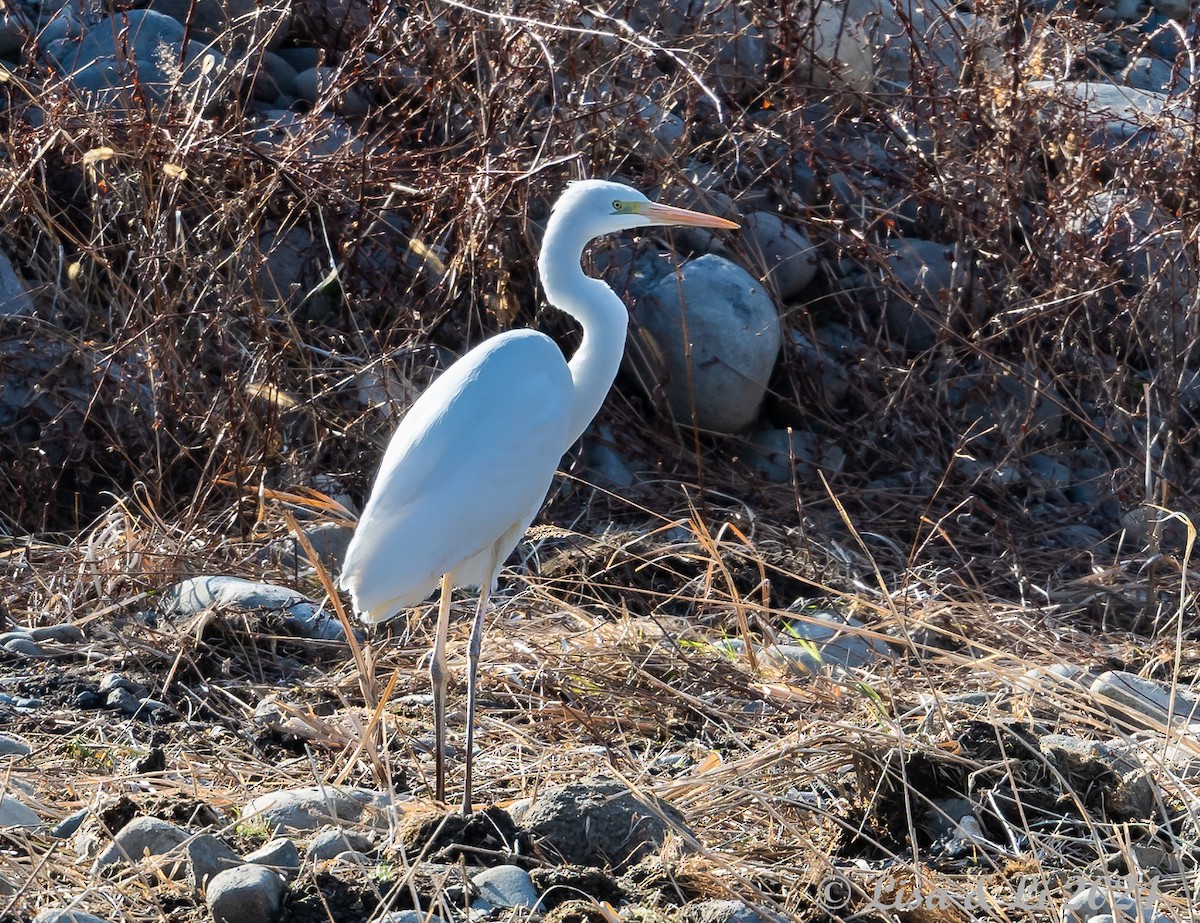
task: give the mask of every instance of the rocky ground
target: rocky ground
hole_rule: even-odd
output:
[[[911,4],[878,0],[533,5],[506,13],[436,0],[399,7],[340,0],[67,6],[18,2],[0,11],[0,607],[1,921],[97,921],[669,920],[684,923],[841,920],[1188,920],[1198,885],[1196,623],[1191,563],[1197,463],[1197,13],[1185,2]],[[550,203],[570,177],[618,177],[665,200],[737,219],[739,232],[626,235],[597,243],[586,261],[632,308],[628,361],[602,414],[566,458],[540,518],[506,566],[485,642],[474,812],[468,819],[433,802],[427,610],[370,633],[348,619],[331,585],[387,435],[430,377],[492,330],[535,325],[572,350],[577,332],[540,302],[533,266]],[[461,791],[462,682],[451,689],[451,791]],[[455,619],[450,666],[462,677],[467,628]]]

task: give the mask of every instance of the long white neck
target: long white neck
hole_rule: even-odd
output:
[[[552,213],[543,242],[539,262],[539,274],[550,304],[574,317],[583,328],[582,343],[569,363],[574,395],[566,449],[578,439],[598,412],[616,376],[625,347],[628,315],[623,303],[606,283],[583,274],[580,261],[589,237],[558,221]]]

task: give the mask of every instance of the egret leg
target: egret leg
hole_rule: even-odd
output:
[[[446,660],[446,650],[453,580],[451,574],[447,573],[442,577],[435,637],[430,666],[430,672],[434,706],[435,740],[435,796],[438,801],[445,801],[445,747],[446,725],[446,697],[448,676]]]
[[[468,648],[468,690],[465,761],[465,777],[462,813],[468,816],[472,811],[472,777],[473,759],[477,677],[482,641],[484,616],[486,611],[490,589],[495,577],[495,554],[494,552],[491,571],[493,575],[480,588],[480,594],[475,613]]]

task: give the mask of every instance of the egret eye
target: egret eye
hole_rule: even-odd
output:
[[[624,203],[619,200],[614,200],[612,204],[613,210],[614,212],[619,213],[624,210]]]

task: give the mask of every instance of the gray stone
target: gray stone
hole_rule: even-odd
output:
[[[51,641],[64,644],[81,643],[85,640],[84,634],[78,626],[72,623],[60,623],[52,625],[30,628],[29,635],[36,641]]]
[[[680,909],[678,920],[682,923],[769,923],[768,919],[764,917],[753,908],[737,900],[717,899],[708,899],[690,902]]]
[[[1057,768],[1073,791],[1085,802],[1097,801],[1109,816],[1130,820],[1148,820],[1154,806],[1154,796],[1150,778],[1130,748],[1063,735],[1047,735],[1039,741],[1040,750]]]
[[[1121,671],[1108,671],[1099,675],[1092,683],[1089,691],[1093,700],[1111,715],[1140,727],[1161,731],[1169,726],[1190,725],[1200,726],[1200,700],[1187,691],[1176,688],[1173,695],[1170,686]]]
[[[7,256],[0,252],[0,315],[17,316],[33,313],[35,307],[31,298],[27,291],[23,282],[17,274]],[[0,47],[4,46],[2,23],[11,15],[7,13],[0,14]],[[6,53],[0,50],[0,54]]]
[[[281,95],[296,96],[294,82],[297,71],[284,57],[272,51],[267,51],[262,57],[260,70],[268,75]]]
[[[291,5],[264,4],[253,0],[148,0],[146,6],[179,22],[187,22],[195,35],[217,43],[225,51],[240,49],[278,48],[289,36],[291,21]]]
[[[759,283],[737,265],[711,253],[684,265],[680,274],[664,277],[635,307],[634,318],[651,337],[662,366],[655,371],[655,363],[642,361],[643,383],[652,394],[661,384],[676,420],[686,426],[692,424],[694,403],[696,424],[700,429],[729,434],[750,426],[757,417],[780,347],[781,334],[775,305]]]
[[[806,386],[812,388],[829,406],[836,406],[844,399],[849,389],[849,375],[846,364],[856,363],[863,351],[849,330],[842,325],[830,324],[814,332],[815,341],[799,331],[792,331],[793,353],[791,359],[797,363]]]
[[[954,247],[923,239],[904,239],[894,243],[887,259],[889,270],[886,277],[878,283],[884,306],[885,321],[890,335],[911,353],[929,350],[937,340],[937,328],[933,318],[945,318],[955,285],[954,270]]]
[[[84,94],[95,108],[139,108],[146,102],[162,105],[174,94],[185,100],[197,99],[200,109],[209,111],[228,99],[231,87],[224,77],[226,67],[224,55],[199,41],[191,40],[184,55],[185,28],[175,19],[152,10],[130,10],[88,26],[81,42],[64,39],[50,44],[45,50],[68,75],[73,86]],[[183,56],[183,68],[175,66]]]
[[[685,843],[694,836],[676,809],[663,801],[655,801],[655,808],[642,803],[621,783],[610,780],[593,780],[550,787],[542,791],[523,816],[521,826],[537,839],[543,849],[560,856],[564,861],[584,865],[599,862],[625,868],[656,852],[673,832],[681,832]]]
[[[780,300],[786,301],[796,296],[813,281],[817,272],[818,251],[814,244],[804,235],[782,221],[777,215],[758,210],[746,216],[742,222],[742,247],[751,257],[751,266]]]
[[[312,547],[313,551],[327,572],[332,574],[340,570],[349,542],[353,535],[353,529],[335,522],[327,522],[307,527],[302,530],[304,537]],[[277,557],[281,566],[289,569],[294,568],[305,574],[315,571],[300,543],[294,536],[279,541],[276,546],[278,550]]]
[[[93,868],[95,872],[101,872],[111,867],[128,862],[137,862],[147,854],[152,857],[167,854],[186,841],[191,835],[185,830],[160,818],[144,816],[131,820],[115,835],[112,843],[97,856]],[[167,870],[168,877],[182,879],[186,873],[185,864],[181,861]]]
[[[0,797],[0,827],[39,827],[42,823],[40,817],[31,809],[19,800],[10,792],[5,791]]]
[[[117,688],[110,691],[105,699],[104,707],[113,710],[117,710],[129,715],[135,715],[141,707],[141,700],[124,688]]]
[[[16,735],[4,734],[0,734],[0,756],[25,756],[32,752],[32,745],[25,739]]]
[[[339,640],[345,637],[342,626],[335,616],[297,591],[287,587],[230,576],[191,577],[163,591],[161,603],[165,613],[182,616],[189,616],[209,608],[234,608],[246,610],[269,610],[281,612],[288,627],[305,637],[326,640]]]
[[[241,864],[241,859],[235,851],[222,841],[212,834],[202,833],[187,841],[186,850],[189,866],[189,881],[196,890],[203,893],[209,881],[221,872]]]
[[[498,908],[517,908],[535,910],[539,910],[539,895],[528,872],[524,869],[513,865],[499,865],[485,870],[471,877],[471,882],[478,896],[471,904],[471,910],[486,913]]]
[[[631,487],[635,480],[634,473],[622,455],[605,442],[597,439],[589,439],[587,453],[587,471],[591,480],[598,485],[623,489]]]
[[[50,829],[50,835],[58,839],[68,839],[76,833],[84,821],[89,816],[90,810],[85,807],[76,810]]]
[[[276,923],[281,914],[285,885],[282,877],[270,869],[254,864],[247,864],[218,873],[210,882],[205,896],[207,905],[215,923]]]
[[[289,881],[295,878],[299,873],[301,862],[299,852],[294,842],[289,837],[277,837],[258,849],[245,855],[246,862],[263,866],[270,868],[281,874]]]
[[[825,610],[815,610],[805,613],[805,619],[790,619],[787,624],[787,632],[791,637],[809,642],[817,647],[822,663],[836,663],[844,667],[862,667],[871,665],[881,656],[890,656],[891,650],[886,642],[869,636],[872,631],[866,624],[854,618]]]
[[[1140,906],[1139,902],[1131,895],[1122,892],[1117,888],[1108,888],[1097,886],[1091,886],[1075,893],[1062,908],[1062,923],[1094,923],[1106,915],[1110,920],[1119,919],[1120,923],[1151,923],[1153,916],[1152,908]]]
[[[409,910],[393,911],[378,919],[380,923],[444,923],[441,917],[434,915],[430,916],[425,911]]]
[[[1017,687],[1030,692],[1041,693],[1050,692],[1061,686],[1078,694],[1083,693],[1091,684],[1095,677],[1090,671],[1072,664],[1059,663],[1045,666],[1030,667],[1016,682]]]
[[[50,908],[42,911],[33,918],[32,923],[109,923],[109,921],[90,913],[70,908]]]
[[[0,15],[0,55],[9,56],[15,56],[22,50],[31,32],[30,23],[18,5],[7,5]]]
[[[260,819],[276,834],[289,830],[294,831],[315,830],[336,821],[353,824],[368,820],[372,813],[386,807],[389,801],[386,795],[366,789],[327,786],[287,790],[266,794],[251,801],[240,814],[245,820]]]
[[[348,850],[352,850],[364,853],[374,850],[374,844],[370,837],[357,830],[341,827],[329,827],[318,832],[312,840],[306,850],[306,857],[311,861],[317,862],[333,858]]]
[[[298,72],[293,79],[293,86],[297,97],[316,106],[327,106],[341,116],[352,118],[365,116],[371,109],[369,98],[356,86],[347,86],[348,80],[347,73],[339,68],[320,66]]]
[[[26,635],[18,635],[14,633],[8,633],[13,636],[2,642],[3,648],[11,654],[37,659],[44,659],[50,656],[36,641]]]
[[[117,689],[123,689],[135,695],[144,694],[145,688],[119,673],[111,672],[103,675],[98,685],[99,693],[107,693]]]
[[[1073,112],[1082,108],[1087,121],[1094,130],[1093,142],[1109,148],[1137,139],[1144,141],[1157,130],[1175,133],[1164,116],[1183,120],[1185,124],[1191,120],[1191,113],[1180,101],[1165,94],[1101,81],[1053,80],[1038,80],[1027,83],[1026,92],[1038,98],[1042,110],[1048,112],[1045,101],[1063,100]]]
[[[775,428],[756,430],[747,437],[746,461],[752,469],[764,477],[779,483],[791,483],[796,475],[805,480],[813,475],[819,467],[834,473],[839,470],[846,459],[838,446],[831,444],[823,454],[818,438],[809,432]]]

